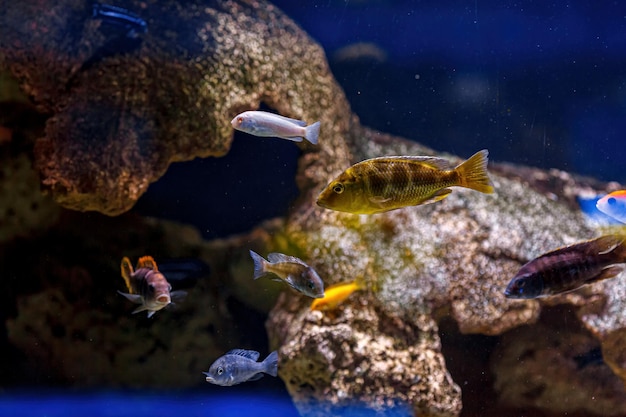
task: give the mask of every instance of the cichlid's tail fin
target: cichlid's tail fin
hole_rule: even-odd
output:
[[[250,251],[249,251],[252,258],[254,265],[254,274],[253,276],[255,280],[261,277],[266,274],[266,270],[265,267],[267,262],[266,262],[264,258],[255,252],[251,250]]]
[[[468,159],[456,167],[455,170],[459,174],[460,182],[458,185],[464,187],[472,189],[484,193],[493,193],[494,189],[487,172],[488,154],[488,150],[484,149],[476,153]]]
[[[121,262],[121,274],[124,280],[128,290],[132,295],[133,292],[130,280],[131,276],[134,272],[134,270],[130,260],[128,257],[123,257],[122,261]]]
[[[319,135],[321,122],[319,121],[310,125],[305,128],[306,132],[305,133],[305,139],[316,146],[318,143],[318,137]]]
[[[266,358],[263,362],[264,368],[264,372],[275,377],[277,376],[278,368],[278,355],[277,351],[272,351]]]

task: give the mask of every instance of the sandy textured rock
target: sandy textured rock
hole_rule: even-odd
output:
[[[626,390],[622,382],[602,360],[599,341],[588,332],[584,330],[569,308],[562,307],[545,311],[542,322],[533,327],[525,326],[511,331],[504,335],[499,346],[492,354],[492,370],[496,380],[494,385],[503,403],[519,406],[534,407],[560,414],[576,411],[602,416],[626,415]]]
[[[351,117],[345,97],[331,76],[322,49],[275,7],[265,2],[208,1],[203,4],[184,4],[174,1],[129,1],[123,6],[142,17],[147,22],[148,32],[137,39],[126,38],[124,32],[113,32],[106,21],[92,18],[91,3],[73,0],[59,2],[32,0],[23,2],[0,1],[0,8],[7,14],[0,28],[0,65],[9,69],[41,110],[53,113],[47,124],[45,136],[36,143],[35,152],[43,183],[61,205],[77,210],[94,210],[113,215],[129,210],[152,182],[163,174],[171,162],[226,154],[232,139],[231,118],[240,111],[258,108],[262,102],[287,116],[313,121],[321,119],[323,140],[335,143],[326,156],[328,162],[347,152],[341,137],[347,125],[336,121]]]
[[[441,353],[437,327],[429,317],[421,317],[416,320],[408,320],[388,315],[371,297],[365,297],[332,314],[325,314],[319,311],[302,310],[303,299],[285,295],[280,299],[268,322],[269,332],[284,343],[280,349],[279,372],[301,414],[305,416],[341,416],[351,409],[367,415],[403,415],[448,416],[458,415],[461,409],[461,392],[448,373]]]

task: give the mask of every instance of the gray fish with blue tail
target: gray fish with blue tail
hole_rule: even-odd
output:
[[[261,362],[257,362],[260,355],[258,351],[239,349],[234,349],[217,359],[210,367],[209,372],[202,372],[206,377],[206,381],[213,384],[223,386],[233,386],[248,381],[254,381],[260,379],[266,374],[276,377],[278,369],[278,354],[276,350],[272,352]]]
[[[272,253],[268,254],[268,260],[251,250],[249,251],[254,263],[254,278],[255,280],[269,273],[273,274],[278,277],[277,281],[282,281],[286,283],[296,290],[312,298],[320,298],[324,297],[324,283],[316,271],[300,259],[296,257],[278,253]]]
[[[578,243],[549,252],[525,264],[511,280],[505,290],[504,295],[509,298],[520,299],[529,299],[550,296],[574,290],[584,285],[615,277],[622,272],[624,267],[616,264],[626,263],[626,237],[618,235],[606,235],[595,239]]]

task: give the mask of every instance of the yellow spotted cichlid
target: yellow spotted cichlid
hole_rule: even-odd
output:
[[[354,292],[363,288],[363,286],[356,280],[351,282],[335,285],[326,289],[324,297],[316,299],[312,302],[310,309],[313,310],[331,310],[335,309],[349,297]]]
[[[494,189],[487,173],[488,152],[486,149],[478,152],[456,167],[452,167],[448,161],[442,158],[422,156],[392,156],[369,159],[356,164],[346,170],[336,178],[322,191],[317,200],[317,204],[328,209],[356,214],[374,214],[406,207],[436,202],[448,196],[452,190],[447,187],[456,186],[468,188],[484,193],[492,193]]]

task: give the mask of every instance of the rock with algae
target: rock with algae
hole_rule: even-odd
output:
[[[229,122],[239,111],[257,108],[261,101],[287,116],[308,120],[324,120],[324,140],[341,133],[334,128],[336,119],[349,114],[347,102],[331,75],[322,49],[274,6],[264,1],[210,1],[187,3],[170,0],[126,1],[124,7],[147,22],[147,32],[130,36],[127,29],[118,29],[106,19],[93,18],[91,3],[80,0],[29,0],[21,2],[2,0],[0,5],[3,15],[0,27],[0,66],[10,70],[40,110],[53,115],[47,122],[45,134],[35,145],[35,156],[44,186],[62,206],[78,210],[97,210],[110,216],[129,210],[150,184],[162,175],[170,163],[201,157],[225,155],[233,136]],[[345,152],[345,146],[338,146],[330,151],[329,160]]]
[[[324,210],[314,205],[314,197],[330,177],[307,177],[314,190],[304,196],[298,209],[293,212],[287,224],[287,237],[329,282],[344,282],[363,276],[370,289],[353,296],[337,313],[330,312],[327,317],[307,310],[304,303],[283,301],[277,305],[267,323],[268,330],[283,356],[280,373],[303,415],[316,415],[314,404],[326,404],[328,415],[337,415],[341,407],[355,403],[384,413],[378,399],[383,398],[397,366],[409,370],[393,384],[396,399],[401,398],[416,415],[454,416],[460,413],[460,404],[451,401],[459,391],[457,385],[440,383],[450,380],[438,344],[436,319],[448,314],[456,321],[461,332],[497,335],[521,325],[534,323],[539,317],[542,300],[506,300],[501,291],[523,263],[551,249],[595,236],[596,232],[575,208],[575,195],[586,192],[601,193],[609,189],[590,180],[577,179],[566,173],[496,165],[491,174],[496,190],[492,196],[458,188],[441,203],[404,209],[372,216],[358,216]],[[345,166],[364,158],[392,154],[429,155],[433,152],[420,146],[353,126],[351,148],[355,159],[344,162]],[[577,292],[549,299],[546,304],[570,303],[584,311],[597,311],[610,286],[616,285],[619,279],[614,282],[591,285]],[[397,332],[398,326],[414,329],[408,340],[430,341],[422,346],[432,360],[410,356],[402,342],[388,344],[382,361],[377,350],[388,332]],[[435,401],[424,404],[422,400],[435,397],[438,389],[447,390],[448,406],[443,408]],[[358,373],[356,369],[379,369],[382,362],[389,373],[382,379],[374,372]],[[358,380],[369,392],[353,388],[348,399],[340,394]],[[434,375],[439,375],[427,389],[411,390]],[[360,317],[377,317],[370,327],[359,322]],[[359,350],[357,340],[371,340]],[[621,400],[621,390],[606,395],[616,395],[614,401]],[[426,361],[426,372],[419,361]],[[446,155],[457,163],[461,159]],[[524,172],[524,180],[516,178]]]

